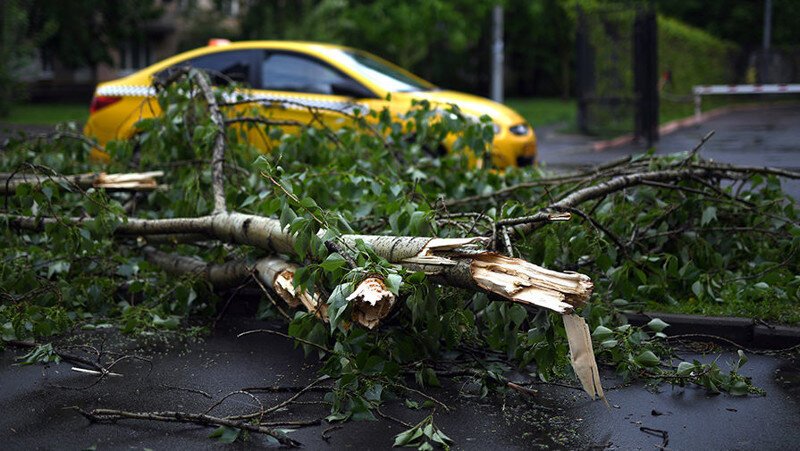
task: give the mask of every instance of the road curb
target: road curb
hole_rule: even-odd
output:
[[[748,318],[726,317],[719,317],[652,312],[624,313],[629,323],[633,325],[645,325],[653,318],[658,318],[671,325],[663,331],[668,335],[698,334],[718,336],[734,342],[742,346],[747,347],[766,349],[781,349],[800,345],[800,327],[795,327],[769,324]]]
[[[667,122],[659,126],[659,135],[664,136],[685,128],[696,126],[723,115],[735,112],[757,110],[769,105],[755,102],[741,105],[729,105],[710,110],[703,113],[699,119],[693,115]],[[626,134],[607,140],[595,141],[590,144],[591,150],[595,152],[599,152],[630,144],[636,141],[634,134]]]

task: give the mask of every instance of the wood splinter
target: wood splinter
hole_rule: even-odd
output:
[[[370,329],[374,329],[382,319],[386,317],[391,310],[395,303],[396,297],[386,286],[382,278],[376,277],[368,277],[360,283],[350,296],[347,297],[347,301],[353,305],[352,316],[352,320]]]

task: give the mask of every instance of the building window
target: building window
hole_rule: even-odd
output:
[[[237,17],[240,12],[240,0],[223,0],[221,3],[221,12],[226,16],[233,17]]]
[[[132,73],[142,68],[149,66],[152,62],[149,42],[145,40],[130,40],[119,49],[119,60],[118,64],[120,75],[126,75]]]
[[[39,52],[39,74],[38,78],[41,80],[48,80],[53,79],[54,75],[54,71],[53,58],[51,52],[50,52],[44,48],[40,48],[38,54]]]

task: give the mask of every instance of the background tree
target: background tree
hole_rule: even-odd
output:
[[[761,45],[764,15],[764,1],[695,0],[672,1],[668,0],[657,0],[656,4],[659,11],[667,15],[674,17],[723,39],[734,42],[745,48],[755,48]],[[797,19],[800,15],[800,2],[793,0],[773,0],[773,17],[772,44],[778,47],[795,46],[800,45],[800,34],[797,30]]]
[[[28,36],[42,35],[43,39],[41,45],[42,50],[52,55],[67,67],[74,68],[85,66],[93,67],[101,62],[112,63],[110,51],[119,47],[131,39],[143,36],[143,25],[146,21],[157,17],[160,13],[152,0],[131,0],[122,2],[111,0],[78,0],[66,2],[54,2],[43,0],[33,0],[26,6],[29,17]]]
[[[30,49],[26,42],[24,32],[28,19],[27,11],[18,0],[0,0],[0,117],[7,116],[17,90],[15,75],[16,70],[23,64],[25,57]]]

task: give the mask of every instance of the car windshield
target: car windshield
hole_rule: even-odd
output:
[[[365,53],[348,50],[335,50],[336,55],[340,61],[358,73],[390,92],[399,92],[428,91],[434,89],[434,85],[410,75],[399,69],[377,59]]]

